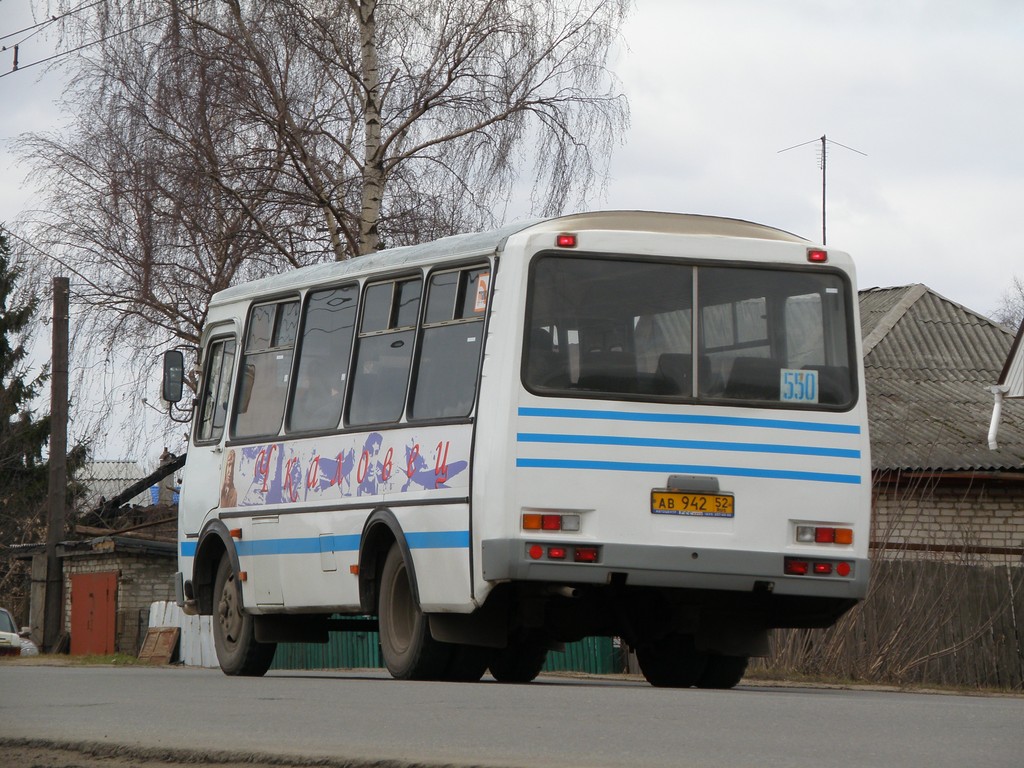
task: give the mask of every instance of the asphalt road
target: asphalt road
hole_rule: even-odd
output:
[[[129,746],[181,758],[205,754],[260,759],[271,757],[324,758],[355,766],[390,760],[427,766],[589,766],[757,768],[804,766],[961,768],[966,765],[1013,768],[1024,766],[1024,697],[945,695],[869,690],[743,686],[731,691],[659,690],[635,680],[543,677],[531,685],[421,683],[393,681],[378,671],[274,672],[262,679],[227,678],[218,671],[189,668],[30,666],[0,664],[0,752],[6,739]]]

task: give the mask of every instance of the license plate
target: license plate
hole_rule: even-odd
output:
[[[670,490],[652,490],[651,497],[651,513],[656,514],[691,516],[720,517],[730,518],[734,516],[734,497],[730,494],[720,494],[698,493]]]

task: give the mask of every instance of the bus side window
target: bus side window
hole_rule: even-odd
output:
[[[303,317],[303,324],[296,376],[296,386],[289,412],[288,427],[290,431],[296,431],[337,428],[341,417],[342,405],[355,325],[358,286],[354,284],[309,294]]]
[[[203,388],[201,392],[195,438],[197,442],[216,441],[222,436],[225,423],[233,373],[236,343],[233,338],[211,340],[208,349],[208,359],[205,367]]]
[[[481,268],[460,271],[437,273],[431,276],[428,292],[426,310],[410,407],[410,419],[423,419],[466,417],[471,412],[475,395],[480,353],[483,339],[483,320],[489,286],[489,270]]]
[[[299,301],[293,300],[254,306],[251,312],[242,363],[243,379],[240,383],[233,424],[233,437],[245,437],[275,435],[280,431],[285,405],[299,314]]]
[[[363,425],[398,421],[403,413],[422,287],[422,282],[419,278],[368,285],[365,291],[361,322],[354,360],[347,420],[348,425]]]

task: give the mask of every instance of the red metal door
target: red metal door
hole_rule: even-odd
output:
[[[72,655],[111,654],[115,652],[115,608],[117,588],[117,571],[96,573],[72,574],[71,579],[71,642],[70,651]]]

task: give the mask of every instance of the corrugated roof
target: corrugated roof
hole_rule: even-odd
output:
[[[989,388],[997,382],[1013,343],[1013,335],[1000,325],[918,284],[892,288],[874,288],[860,292],[860,303],[873,464],[876,469],[1024,471],[1024,400],[1004,403],[999,435],[999,451],[990,451],[986,438],[994,400]]]
[[[86,507],[91,508],[97,506],[101,497],[109,499],[115,496],[133,483],[147,475],[138,462],[127,460],[97,460],[87,462],[76,478],[86,489]],[[129,500],[129,504],[148,505],[151,501],[147,490]]]

